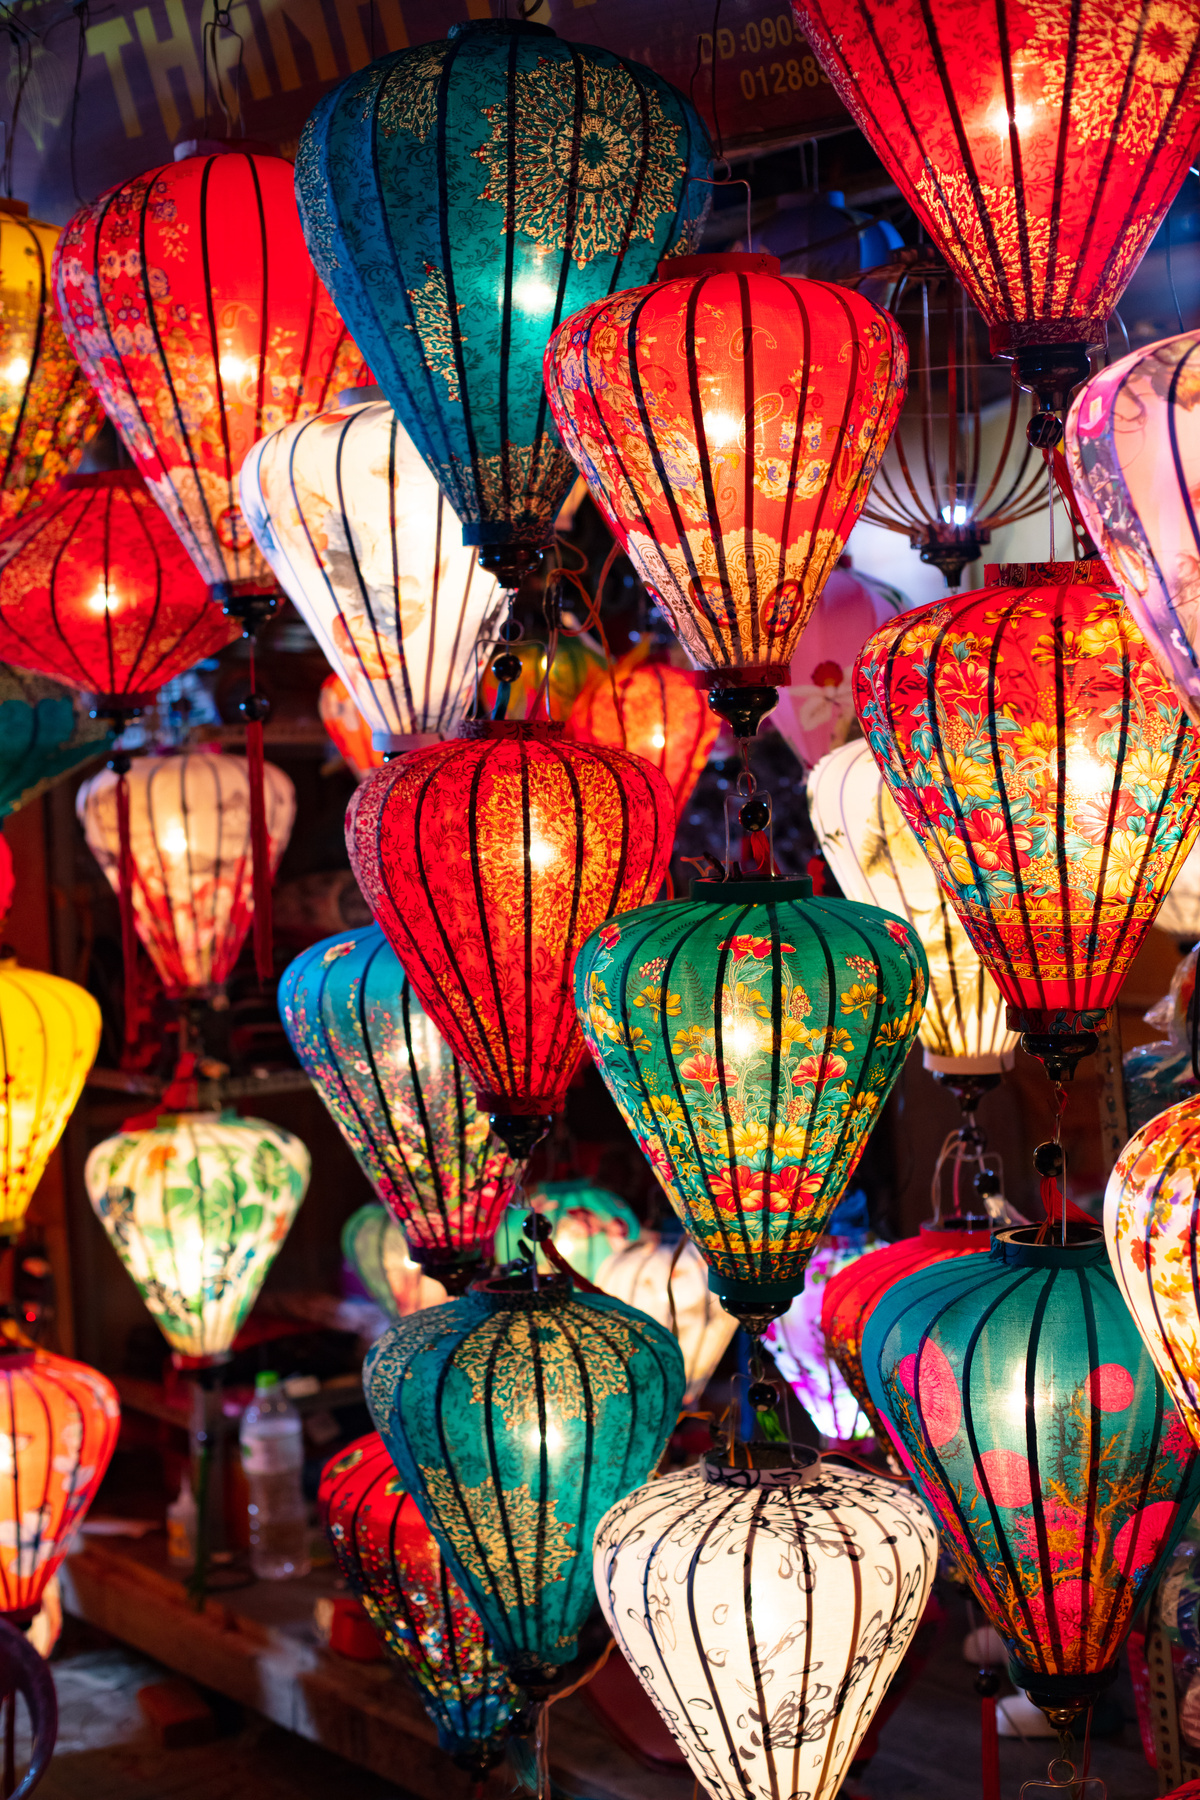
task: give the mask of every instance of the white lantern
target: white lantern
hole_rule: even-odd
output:
[[[476,549],[463,546],[460,523],[421,456],[385,401],[345,406],[272,433],[253,445],[241,468],[240,503],[255,540],[372,729],[376,751],[400,751],[453,734],[472,691],[475,644],[500,599],[496,581],[478,565]]]
[[[684,1359],[686,1378],[684,1405],[690,1407],[697,1403],[739,1325],[724,1309],[708,1285],[708,1265],[691,1239],[664,1240],[658,1232],[643,1231],[637,1239],[610,1255],[602,1264],[594,1280],[601,1290],[642,1311],[675,1335]]]
[[[807,1466],[734,1469],[709,1462],[663,1478],[633,1492],[602,1518],[594,1540],[594,1578],[601,1606],[619,1647],[684,1752],[694,1775],[714,1800],[821,1800],[834,1796],[921,1618],[936,1567],[938,1540],[932,1518],[912,1491],[883,1478],[829,1466],[814,1458]],[[755,1460],[772,1460],[770,1447],[754,1445]]]
[[[1190,945],[1200,941],[1200,840],[1183,861],[1154,918],[1155,927]]]

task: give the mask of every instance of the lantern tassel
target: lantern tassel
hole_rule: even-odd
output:
[[[1048,1222],[1060,1226],[1065,1211],[1066,1223],[1095,1225],[1093,1217],[1068,1199],[1060,1186],[1056,1176],[1043,1176],[1040,1186],[1040,1198]]]
[[[246,747],[248,768],[254,912],[253,921],[253,943],[256,971],[260,984],[269,981],[274,975],[271,856],[265,809],[263,724],[261,717],[248,717],[246,725]]]
[[[132,855],[128,780],[129,758],[121,754],[114,757],[110,765],[117,774],[116,802],[118,834],[118,894],[124,979],[124,1041],[127,1047],[136,1043],[138,1028],[137,940],[133,903],[134,867]]]

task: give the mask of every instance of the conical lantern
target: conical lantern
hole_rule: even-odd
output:
[[[870,1391],[940,1528],[943,1546],[1009,1650],[1009,1675],[1055,1718],[1089,1705],[1115,1675],[1117,1659],[1132,1622],[1200,1499],[1200,1457],[1154,1369],[1110,1269],[1101,1232],[1092,1226],[1070,1226],[1066,1243],[1043,1241],[1040,1227],[1014,1227],[998,1232],[990,1254],[952,1259],[910,1274],[879,1301],[866,1328],[862,1355]]]
[[[100,402],[67,346],[51,294],[51,264],[59,229],[29,216],[25,204],[11,199],[0,201],[0,529],[36,505],[71,468],[83,445],[104,419]]]
[[[1036,581],[992,586],[911,613],[880,630],[867,644],[856,668],[856,704],[865,735],[906,821],[915,832],[976,951],[1007,1001],[1007,1024],[1059,1076],[1095,1046],[1095,1033],[1200,825],[1200,736],[1186,718],[1100,564],[1040,565]]]
[[[87,762],[108,754],[113,739],[104,721],[91,718],[79,695],[45,678],[0,664],[0,818],[28,803],[61,779]]]
[[[843,901],[813,901],[808,880],[693,882],[691,900],[629,913],[590,936],[575,961],[576,1000],[587,1041],[607,1087],[679,1216],[709,1263],[711,1285],[729,1311],[756,1330],[783,1311],[803,1285],[805,1266],[847,1184],[915,1034],[926,996],[926,959],[912,928],[884,912]]]
[[[707,1266],[695,1244],[677,1229],[676,1237],[645,1230],[624,1247],[613,1251],[597,1270],[595,1281],[600,1290],[648,1315],[675,1336],[684,1360],[686,1383],[683,1400],[684,1408],[696,1406],[737,1330],[737,1320],[724,1310],[709,1287]]]
[[[638,646],[615,664],[610,681],[607,669],[595,672],[570,711],[567,730],[576,741],[629,750],[657,767],[673,790],[677,820],[682,816],[721,727],[687,669],[674,667],[668,659],[652,652],[648,642]]]
[[[491,1648],[478,1615],[451,1574],[430,1531],[397,1471],[380,1436],[373,1432],[356,1440],[323,1468],[317,1506],[341,1575],[360,1599],[387,1650],[412,1681],[438,1732],[439,1744],[458,1764],[480,1775],[504,1757],[506,1729],[518,1699],[503,1666]]]
[[[617,1644],[678,1742],[698,1783],[715,1800],[763,1800],[783,1793],[832,1800],[921,1619],[937,1567],[937,1532],[918,1498],[886,1479],[813,1461],[806,1467],[779,1467],[755,1445],[756,1468],[723,1466],[715,1460],[662,1477],[621,1500],[602,1520],[595,1539],[595,1588]]]
[[[430,1277],[410,1255],[403,1231],[384,1206],[370,1203],[358,1209],[345,1223],[341,1236],[342,1253],[374,1302],[395,1319],[441,1303],[447,1296],[445,1286]]]
[[[1158,10],[1151,0],[1044,0],[1036,7],[998,10],[978,0],[793,0],[794,17],[852,116],[991,327],[992,353],[1015,355],[1019,379],[1039,390],[1046,405],[1061,405],[1074,385],[1088,374],[1087,346],[1106,342],[1106,322],[1193,162],[1200,123],[1200,46],[1195,17],[1185,9]]]
[[[867,742],[858,740],[834,750],[817,764],[807,780],[809,812],[819,847],[846,896],[861,903],[879,906],[908,920],[925,948],[930,976],[929,995],[918,1033],[926,1067],[950,1084],[977,1076],[994,1076],[1012,1066],[1017,1038],[1006,1026],[1004,1003],[939,883],[922,845],[896,804]]]
[[[1200,624],[1197,620],[1195,582],[1200,539],[1194,499],[1200,480],[1200,332],[1192,331],[1146,346],[1109,365],[1079,391],[1067,420],[1065,450],[1074,491],[1083,517],[1141,632],[1192,718],[1200,723]]]
[[[454,26],[447,40],[398,51],[355,73],[324,97],[305,127],[295,182],[311,255],[383,388],[463,524],[464,542],[482,547],[483,561],[510,585],[551,536],[554,519],[574,480],[574,469],[556,439],[540,388],[541,357],[548,335],[566,315],[612,291],[648,279],[661,258],[689,245],[708,207],[711,152],[702,122],[686,99],[648,67],[594,47],[563,42],[547,26],[509,19],[472,19]]]
[[[154,1127],[126,1130],[94,1147],[83,1172],[91,1204],[181,1366],[205,1366],[223,1362],[297,1213],[308,1184],[311,1157],[297,1137],[263,1120],[242,1118],[230,1112],[163,1115]]]
[[[770,719],[806,770],[812,770],[822,757],[844,743],[854,722],[853,667],[862,646],[877,628],[911,606],[900,590],[851,568],[847,556],[834,568],[820,593],[791,660],[787,684]]]
[[[339,675],[331,672],[322,683],[318,693],[318,713],[336,749],[358,779],[362,780],[374,770],[383,766],[385,753],[374,748],[372,731],[355,704],[349,691]]]
[[[364,1389],[373,1418],[399,1472],[515,1682],[540,1698],[575,1655],[578,1636],[593,1603],[590,1543],[603,1512],[653,1471],[674,1426],[684,1387],[683,1361],[672,1336],[644,1315],[605,1295],[579,1294],[564,1275],[533,1280],[525,1274],[477,1284],[464,1297],[398,1323],[370,1350],[364,1369]]]
[[[658,771],[634,755],[573,744],[556,725],[495,721],[471,726],[472,737],[402,756],[359,787],[347,815],[347,843],[357,880],[428,1015],[475,1080],[478,1101],[514,1155],[527,1155],[544,1129],[544,1118],[559,1110],[585,1049],[570,999],[571,966],[581,942],[601,922],[656,894],[666,871],[674,830],[673,796]]]
[[[48,1162],[79,1099],[98,1050],[101,1031],[100,1009],[91,995],[76,983],[42,972],[20,967],[11,951],[0,952],[0,1077],[5,1101],[0,1113],[0,1239],[18,1236],[23,1227],[26,1211]]]
[[[391,407],[378,401],[328,412],[273,433],[251,448],[238,484],[245,518],[262,553],[348,688],[375,736],[374,749],[393,752],[453,734],[473,693],[476,642],[499,601],[495,581],[478,566],[477,551],[463,547],[458,520]]]
[[[1200,1310],[1197,1303],[1197,1199],[1200,1170],[1200,1096],[1194,1096],[1158,1114],[1128,1141],[1110,1175],[1105,1195],[1104,1230],[1113,1272],[1139,1332],[1193,1439],[1200,1445]]]
[[[25,1629],[41,1606],[42,1596],[64,1558],[100,1486],[117,1443],[121,1417],[117,1393],[105,1376],[83,1364],[42,1350],[22,1349],[7,1341],[0,1346],[0,1616]]]
[[[855,293],[779,273],[778,258],[739,253],[667,263],[653,285],[619,293],[568,319],[550,340],[545,359],[546,390],[559,429],[604,516],[709,688],[711,704],[746,738],[773,704],[822,586],[838,563],[896,419],[905,389],[907,350],[890,317]]]
[[[372,1185],[404,1231],[412,1258],[456,1292],[490,1260],[492,1239],[521,1169],[490,1137],[487,1115],[477,1106],[468,1076],[423,1008],[381,928],[374,926],[322,940],[293,961],[281,978],[278,1008],[291,1044]]]
[[[199,752],[134,758],[127,772],[133,916],[140,936],[170,997],[208,996],[221,988],[231,973],[251,925],[251,862],[250,781],[246,759],[233,755]],[[79,789],[77,809],[89,846],[114,889],[120,891],[119,777],[106,768]],[[277,867],[290,837],[295,813],[294,785],[282,771],[269,764],[264,768],[268,836],[272,868]]]

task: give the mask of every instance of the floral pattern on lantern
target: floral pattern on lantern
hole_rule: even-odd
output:
[[[503,1757],[507,1726],[518,1698],[488,1640],[481,1621],[448,1569],[435,1540],[398,1473],[379,1434],[372,1432],[350,1444],[322,1471],[317,1504],[340,1574],[360,1599],[386,1649],[413,1682],[438,1732],[439,1746],[479,1775]]]
[[[252,882],[249,773],[245,757],[199,752],[133,758],[128,774],[133,909],[137,931],[169,996],[207,995],[220,988],[230,976],[252,921]],[[79,789],[76,809],[89,846],[114,890],[119,892],[118,776],[106,768]],[[289,840],[295,814],[295,793],[290,778],[272,764],[264,765],[266,819],[272,870],[277,868]]]
[[[101,1033],[101,1013],[95,999],[81,986],[57,976],[19,966],[11,950],[0,952],[0,1078],[5,1102],[0,1110],[0,1238],[17,1236],[22,1230],[26,1211],[51,1156],[80,1097],[97,1052]]]
[[[657,767],[672,789],[679,820],[706,764],[721,725],[688,671],[674,666],[666,658],[653,654],[648,643],[636,647],[616,663],[610,680],[607,669],[595,672],[570,711],[567,730],[576,741],[629,750]]]
[[[683,1407],[696,1407],[739,1324],[720,1304],[708,1285],[707,1266],[695,1244],[683,1234],[673,1239],[655,1231],[642,1230],[634,1241],[615,1251],[600,1265],[595,1277],[599,1289],[648,1315],[675,1336],[684,1360],[686,1380]]]
[[[1007,1024],[1026,1032],[1092,1030],[1110,1004],[1200,824],[1200,742],[1100,564],[1051,565],[1040,582],[993,586],[920,609],[881,629],[865,646],[856,669],[856,703],[863,730],[902,814],[917,836],[978,954],[1008,1003]]]
[[[54,285],[67,338],[152,493],[174,527],[204,581],[225,596],[240,583],[273,592],[273,576],[250,535],[239,502],[236,476],[252,444],[266,433],[314,413],[364,376],[364,363],[307,258],[294,196],[291,164],[281,157],[232,147],[218,153],[189,156],[133,177],[83,207],[64,228],[55,254]]]
[[[658,601],[696,668],[711,671],[754,670],[768,686],[783,687],[796,645],[824,583],[838,563],[898,414],[907,379],[905,342],[889,317],[857,293],[778,273],[778,259],[756,254],[694,259],[678,274],[604,298],[567,320],[550,339],[545,356],[546,389],[559,431],[615,536]]]
[[[911,608],[911,603],[899,590],[847,566],[850,558],[842,558],[823,586],[791,660],[786,686],[770,719],[806,770],[812,770],[822,757],[845,742],[854,720],[853,665],[865,641],[880,625]]]
[[[227,1112],[163,1115],[152,1128],[126,1130],[94,1147],[86,1161],[84,1179],[92,1206],[160,1330],[179,1357],[207,1363],[225,1358],[295,1217],[307,1188],[311,1164],[308,1149],[292,1134],[263,1120],[242,1118]]]

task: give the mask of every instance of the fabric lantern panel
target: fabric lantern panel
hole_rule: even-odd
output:
[[[448,1569],[435,1540],[399,1475],[380,1436],[373,1432],[356,1440],[324,1466],[316,1503],[341,1576],[360,1599],[388,1653],[411,1680],[438,1732],[439,1746],[479,1778],[504,1755],[508,1725],[518,1698],[488,1641],[481,1620]]]
[[[438,1279],[458,1288],[490,1260],[492,1241],[521,1169],[489,1135],[487,1115],[477,1107],[469,1077],[424,1009],[381,928],[374,926],[320,941],[291,962],[279,985],[279,1010],[290,1043],[368,1179],[405,1234],[411,1256]]]
[[[174,527],[204,582],[224,601],[238,589],[272,592],[275,582],[246,525],[237,490],[237,472],[254,442],[267,433],[319,411],[341,391],[362,381],[365,365],[307,257],[294,196],[291,164],[282,157],[235,148],[184,157],[115,186],[77,212],[62,232],[55,255],[54,282],[64,332],[149,489]]]
[[[85,988],[60,977],[19,966],[11,950],[0,951],[0,1077],[5,1101],[0,1113],[0,1239],[17,1237],[23,1228],[26,1212],[52,1154],[81,1095],[99,1047],[102,1021],[99,1006]]]
[[[709,1287],[707,1266],[695,1244],[683,1234],[673,1239],[658,1232],[642,1230],[627,1246],[616,1250],[598,1267],[595,1280],[602,1291],[646,1314],[674,1335],[684,1360],[686,1380],[683,1407],[696,1407],[737,1329],[738,1321],[725,1311]]]
[[[628,750],[655,765],[673,790],[677,819],[681,818],[716,740],[721,724],[687,670],[674,666],[646,644],[638,646],[615,664],[610,681],[607,669],[597,671],[575,701],[568,720],[568,733],[577,741]]]
[[[615,1253],[639,1238],[641,1226],[634,1212],[619,1196],[586,1177],[539,1184],[526,1199],[510,1206],[501,1221],[496,1237],[494,1260],[500,1264],[520,1258],[520,1243],[530,1211],[538,1212],[550,1225],[553,1245],[574,1273],[595,1286],[600,1267]]]
[[[661,258],[690,246],[708,209],[711,153],[703,123],[686,98],[646,66],[594,47],[563,42],[545,25],[506,19],[473,19],[454,26],[447,40],[398,51],[353,74],[321,100],[305,128],[297,161],[296,185],[310,253],[386,393],[463,524],[464,542],[485,547],[485,566],[498,567],[507,553],[506,584],[515,579],[524,557],[546,544],[576,474],[555,433],[540,386],[541,357],[548,335],[565,316],[601,296],[650,278]]]
[[[92,1207],[176,1357],[189,1365],[223,1362],[295,1217],[307,1188],[311,1164],[308,1150],[293,1134],[262,1120],[226,1112],[164,1115],[154,1127],[126,1130],[93,1148],[83,1175]]]
[[[824,756],[845,742],[854,721],[853,666],[864,643],[880,625],[911,608],[911,603],[898,589],[849,567],[850,559],[844,556],[829,576],[816,601],[791,660],[789,675],[771,719],[805,769],[811,771]]]
[[[359,1208],[346,1222],[341,1233],[342,1254],[373,1301],[393,1319],[442,1303],[448,1295],[442,1284],[428,1276],[410,1255],[403,1231],[384,1206],[372,1203]]]
[[[105,721],[91,718],[79,695],[48,679],[0,663],[0,819],[38,797],[51,786],[85,763],[107,755],[113,740]]]
[[[136,928],[169,997],[208,996],[221,988],[232,972],[251,924],[252,894],[250,784],[247,760],[233,755],[199,752],[133,758],[128,774],[132,898]],[[90,847],[115,892],[121,887],[117,774],[106,768],[79,789],[76,809]],[[267,834],[272,868],[276,870],[289,840],[295,815],[295,792],[290,778],[272,764],[264,765]]]
[[[348,689],[383,751],[414,747],[410,741],[452,735],[473,692],[476,643],[498,605],[496,582],[479,567],[476,551],[463,547],[457,518],[391,407],[379,401],[321,414],[272,433],[250,449],[238,483],[244,516],[258,546]]]
[[[779,1467],[755,1445],[756,1468],[724,1467],[714,1460],[666,1475],[622,1499],[599,1523],[594,1554],[596,1593],[619,1648],[679,1744],[698,1784],[715,1800],[773,1800],[781,1793],[833,1800],[921,1618],[937,1565],[937,1532],[917,1496],[880,1477],[813,1462],[805,1467]]]
[[[357,779],[362,780],[385,763],[385,753],[373,748],[372,731],[355,704],[350,692],[338,674],[330,673],[321,684],[318,694],[318,713],[333,744]]]
[[[793,1300],[787,1311],[769,1325],[763,1337],[764,1346],[826,1444],[847,1443],[870,1434],[871,1426],[830,1352],[821,1328],[822,1306],[831,1280],[844,1269],[851,1267],[864,1255],[864,1239],[830,1235],[820,1243],[807,1264],[804,1288]]]

